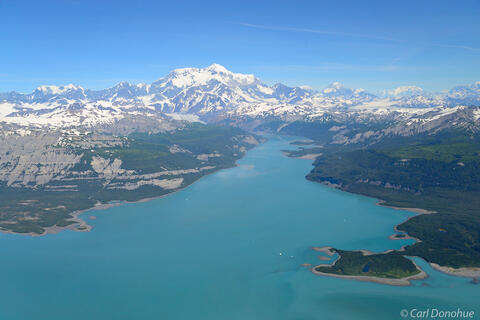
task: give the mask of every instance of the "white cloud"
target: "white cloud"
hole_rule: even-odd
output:
[[[236,24],[247,27],[252,28],[268,30],[277,31],[286,31],[307,33],[320,34],[339,36],[348,37],[355,37],[373,39],[377,40],[390,41],[399,41],[392,38],[381,36],[366,34],[343,32],[323,30],[304,28],[287,27],[277,26],[273,26],[261,25],[246,23],[236,23]]]

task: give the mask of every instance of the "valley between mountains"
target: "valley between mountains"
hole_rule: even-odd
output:
[[[370,255],[331,248],[342,257],[332,267],[320,266],[316,271],[348,276],[369,276],[394,279],[409,277],[420,272],[406,255],[420,257],[446,271],[479,271],[480,258],[480,82],[456,87],[442,93],[430,93],[412,85],[374,94],[361,89],[350,89],[337,82],[320,91],[305,87],[290,87],[280,84],[269,86],[253,75],[234,73],[216,63],[208,67],[178,69],[150,84],[132,84],[124,82],[105,90],[89,90],[76,85],[55,86],[45,85],[27,94],[12,92],[0,94],[0,228],[4,232],[38,235],[60,231],[65,228],[86,231],[89,227],[76,216],[83,210],[117,201],[135,201],[164,195],[185,187],[207,174],[230,167],[249,150],[263,141],[262,134],[294,135],[306,138],[290,156],[312,156],[315,160],[307,179],[347,191],[383,200],[385,205],[406,208],[420,208],[433,213],[416,216],[397,226],[396,237],[414,237],[419,241],[400,250]]]

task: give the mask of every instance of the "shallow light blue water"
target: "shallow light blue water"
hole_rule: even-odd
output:
[[[374,199],[346,193],[307,181],[304,177],[311,168],[311,161],[284,157],[279,150],[289,148],[287,139],[273,138],[268,142],[252,150],[240,161],[238,167],[222,171],[206,177],[187,188],[170,196],[142,203],[128,204],[104,210],[87,212],[83,216],[95,215],[97,220],[88,220],[95,228],[85,233],[68,231],[42,237],[30,237],[0,234],[0,320],[20,319],[51,320],[84,319],[218,319],[225,320],[244,319],[400,319],[399,310],[414,308],[462,309],[473,310],[479,318],[480,286],[469,283],[469,279],[452,277],[433,271],[424,261],[416,260],[431,275],[428,279],[414,282],[412,287],[398,287],[317,276],[300,264],[306,263],[319,264],[318,254],[310,247],[328,245],[348,249],[368,249],[376,251],[400,247],[408,241],[388,240],[394,225],[406,219],[411,213],[377,206]]]

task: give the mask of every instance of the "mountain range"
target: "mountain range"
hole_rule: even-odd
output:
[[[122,82],[111,88],[100,90],[89,90],[73,84],[62,86],[45,85],[37,88],[31,93],[25,94],[14,92],[0,93],[0,125],[18,127],[54,128],[103,126],[142,117],[160,121],[169,119],[207,122],[234,121],[242,124],[262,121],[278,120],[289,122],[301,120],[314,121],[325,117],[367,119],[374,121],[389,119],[400,119],[405,123],[407,118],[411,122],[423,121],[427,118],[433,120],[480,104],[480,81],[466,86],[457,86],[446,92],[436,93],[427,92],[417,86],[406,86],[391,90],[385,90],[376,95],[361,89],[350,89],[337,82],[319,91],[306,87],[290,87],[279,83],[269,86],[253,75],[234,73],[217,63],[205,68],[186,68],[174,70],[166,76],[150,84],[133,84]],[[471,118],[472,122],[478,122],[479,110],[471,110]]]

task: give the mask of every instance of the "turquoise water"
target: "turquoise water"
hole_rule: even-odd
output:
[[[292,147],[283,138],[273,138],[268,142],[250,151],[239,163],[238,167],[221,171],[200,180],[188,188],[164,198],[85,213],[84,218],[94,214],[97,220],[88,220],[94,227],[92,231],[83,233],[69,231],[42,237],[32,237],[0,234],[0,319],[64,320],[69,319],[220,319],[224,320],[245,319],[400,319],[399,310],[414,308],[462,309],[474,310],[479,315],[480,286],[469,283],[469,279],[452,277],[436,272],[420,259],[416,260],[431,275],[427,280],[414,281],[412,287],[400,287],[317,276],[300,264],[306,263],[319,264],[318,254],[310,247],[328,245],[348,249],[369,249],[375,251],[401,247],[407,240],[388,240],[394,225],[406,219],[411,213],[376,206],[373,199],[346,193],[307,181],[304,177],[311,168],[311,161],[284,157],[279,150]]]

